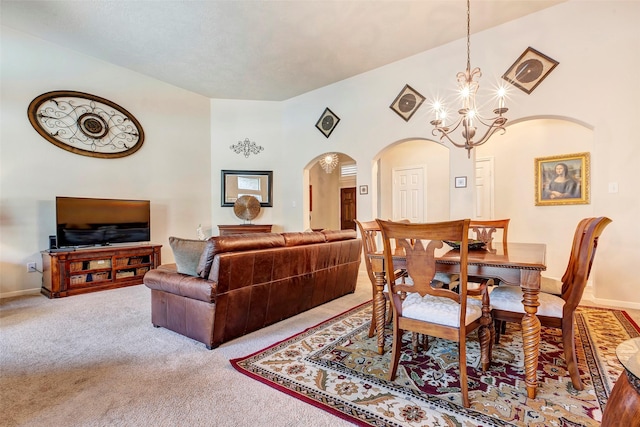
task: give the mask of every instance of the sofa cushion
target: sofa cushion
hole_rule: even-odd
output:
[[[326,240],[325,235],[319,232],[286,232],[281,234],[283,235],[285,242],[285,246],[289,247],[294,246],[304,245],[316,243],[324,243]]]
[[[208,241],[185,239],[171,236],[173,237],[169,237],[169,243],[173,253],[178,272],[192,276],[198,276],[197,268],[203,252]]]
[[[197,274],[203,278],[207,278],[210,273],[213,260],[216,254],[227,252],[232,252],[273,248],[285,246],[285,241],[283,236],[279,233],[254,233],[250,234],[245,234],[221,236],[215,236],[208,239],[199,261],[197,268]]]
[[[213,259],[215,254],[214,249],[215,249],[214,244],[213,237],[207,239],[203,252],[201,254],[197,267],[196,271],[198,275],[202,278],[207,278],[210,272]]]

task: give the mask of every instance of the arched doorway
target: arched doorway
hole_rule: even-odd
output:
[[[307,202],[305,208],[307,228],[312,230],[331,229],[356,229],[353,220],[357,216],[356,177],[357,171],[356,160],[343,153],[325,153],[313,159],[305,168],[305,174],[308,174],[308,187]],[[334,168],[322,168],[321,161],[326,154],[335,154],[337,158],[337,163]]]
[[[389,145],[374,157],[373,174],[375,184],[376,200],[371,218],[386,218],[393,219],[410,218],[417,222],[428,222],[448,220],[450,215],[449,149],[445,146],[430,140],[415,138],[395,142]],[[422,181],[412,187],[413,193],[420,192],[411,196],[402,188],[401,177],[411,175]],[[406,204],[402,197],[415,197],[414,203]],[[366,220],[370,219],[364,212],[360,212],[359,218]],[[417,208],[417,212],[409,212],[405,210]],[[414,174],[417,170],[420,174]]]

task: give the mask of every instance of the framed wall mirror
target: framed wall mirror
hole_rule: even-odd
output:
[[[261,207],[272,207],[273,199],[273,190],[272,186],[273,176],[273,171],[257,171],[235,170],[222,170],[221,173],[221,206],[233,207],[235,202],[240,196],[249,195],[256,197],[260,203]]]

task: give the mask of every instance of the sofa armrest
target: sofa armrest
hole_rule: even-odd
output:
[[[191,276],[175,272],[165,268],[161,268],[148,271],[144,276],[143,283],[149,288],[153,290],[157,290],[185,297],[214,304],[217,286],[217,282],[195,276]]]

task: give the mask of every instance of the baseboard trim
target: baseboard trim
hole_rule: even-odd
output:
[[[0,293],[0,300],[10,298],[29,295],[36,295],[40,294],[40,288],[35,288],[31,289],[17,291]]]

